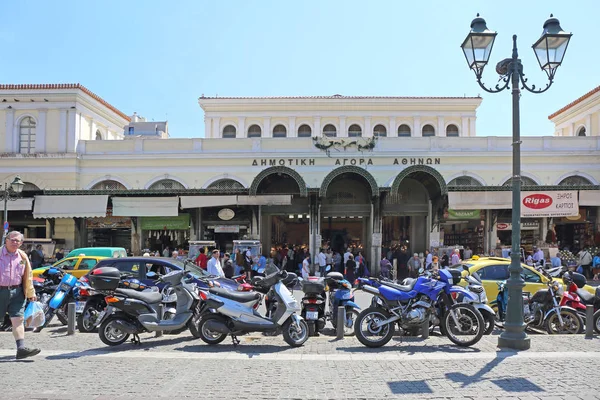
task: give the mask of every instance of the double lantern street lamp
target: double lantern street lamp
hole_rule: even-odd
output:
[[[488,29],[485,20],[478,15],[471,23],[471,30],[461,46],[469,66],[475,73],[478,84],[485,92],[498,93],[510,88],[512,92],[512,131],[513,161],[512,184],[512,245],[510,270],[510,278],[506,281],[509,295],[506,316],[505,329],[498,339],[498,346],[524,350],[530,348],[530,340],[524,331],[522,290],[525,281],[521,278],[522,269],[520,258],[521,171],[520,158],[520,114],[519,105],[521,88],[536,94],[546,92],[552,85],[557,68],[561,65],[572,34],[563,31],[558,20],[552,16],[544,23],[542,36],[532,46],[541,68],[548,75],[548,82],[544,88],[536,89],[535,85],[528,86],[521,61],[518,57],[517,44],[517,36],[513,35],[512,57],[500,61],[496,66],[496,72],[501,76],[500,83],[493,88],[487,88],[481,81],[484,68],[488,62],[497,33]]]
[[[5,241],[7,232],[8,210],[8,201],[14,201],[18,199],[25,185],[18,175],[9,186],[6,182],[4,185],[4,191],[0,193],[0,200],[4,200],[4,217],[3,221],[5,226],[2,241],[3,246]]]

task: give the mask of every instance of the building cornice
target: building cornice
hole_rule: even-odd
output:
[[[585,102],[593,97],[600,97],[600,86],[598,86],[587,93],[568,104],[557,111],[548,116],[548,119],[552,121],[557,117],[563,114],[567,111],[578,105],[582,104],[583,102],[590,103],[594,100]],[[598,96],[593,95],[599,94]]]

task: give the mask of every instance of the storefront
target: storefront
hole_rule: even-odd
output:
[[[85,224],[87,235],[87,242],[86,246],[95,247],[122,247],[126,249],[131,249],[131,218],[127,217],[121,217],[107,216],[108,217],[85,218]]]
[[[521,247],[527,252],[531,253],[533,250],[533,246],[544,241],[543,240],[541,232],[541,219],[521,219]],[[512,232],[513,228],[509,218],[504,217],[499,219],[499,221],[496,225],[497,229],[498,244],[497,248],[501,250],[503,257],[507,257],[512,245]]]
[[[176,216],[170,217],[138,217],[137,219],[141,233],[141,241],[144,245],[143,248],[153,251],[162,251],[167,247],[171,250],[182,248],[187,248],[190,237],[190,214],[183,213]]]
[[[226,207],[211,207],[203,208],[198,210],[201,214],[200,233],[199,240],[213,240],[217,243],[217,247],[223,251],[232,253],[233,249],[233,240],[240,240],[249,238],[252,215],[252,210],[248,207],[241,207],[233,205]]]
[[[484,230],[485,222],[485,213],[480,210],[460,210],[446,209],[440,222],[441,230],[441,244],[444,246],[454,246],[472,249],[473,254],[483,254],[485,246]]]
[[[596,240],[597,226],[596,222],[597,218],[597,207],[585,207],[581,206],[577,215],[569,217],[555,218],[551,221],[556,242],[560,249],[567,248],[575,254],[580,250],[586,247],[597,245]]]

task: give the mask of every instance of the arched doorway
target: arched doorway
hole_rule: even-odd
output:
[[[291,196],[291,204],[284,205],[268,204],[253,206],[253,211],[259,222],[259,232],[264,254],[271,256],[277,264],[281,265],[282,258],[288,249],[309,247],[310,232],[309,225],[310,220],[309,203],[306,185],[302,177],[293,169],[286,167],[272,167],[264,170],[254,179],[250,189],[250,194],[267,199],[272,195],[286,195]],[[295,270],[296,260],[293,265],[285,266],[290,270]]]
[[[317,238],[314,253],[318,251],[317,247],[326,247],[343,254],[349,247],[355,255],[360,251],[367,261],[374,262],[371,245],[374,229],[374,208],[373,199],[379,197],[379,188],[374,178],[369,172],[362,168],[354,166],[347,166],[335,169],[326,176],[320,188],[320,202],[317,214],[318,220],[317,230],[320,234],[320,243]]]
[[[434,222],[438,222],[436,217],[443,212],[447,190],[445,181],[439,172],[433,168],[425,165],[408,166],[394,178],[390,190],[382,200],[382,246],[385,253],[396,246],[405,245],[410,254],[421,253],[430,248],[432,243],[441,241],[438,235],[433,233]]]

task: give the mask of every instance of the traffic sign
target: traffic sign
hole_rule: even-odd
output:
[[[10,222],[6,221],[4,223],[4,229],[5,231],[9,229],[9,223]]]

